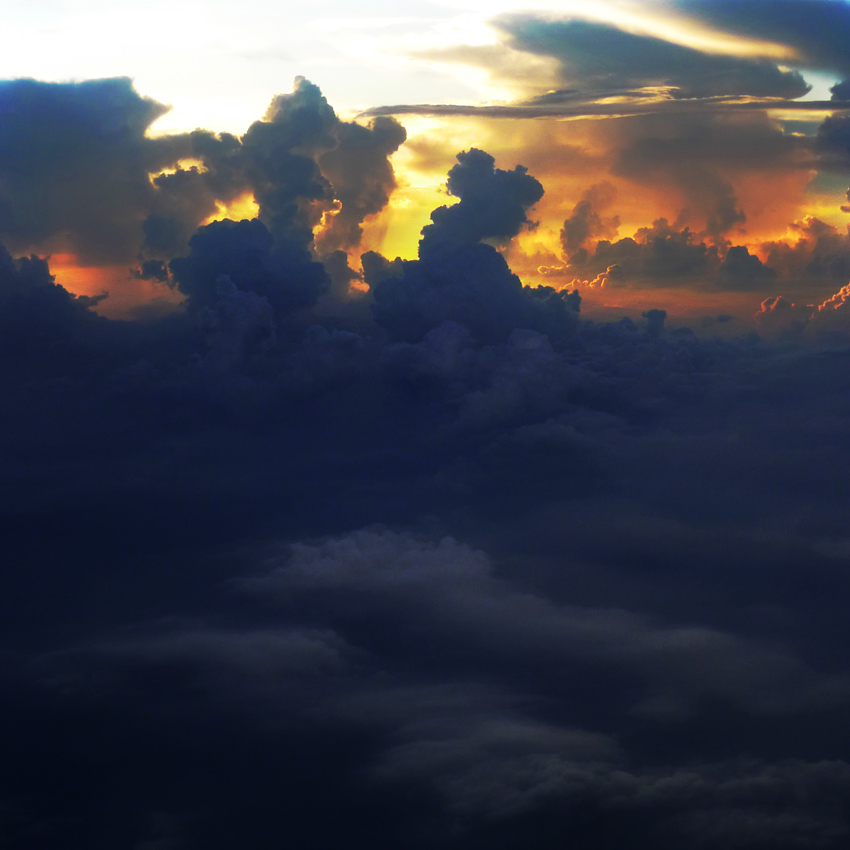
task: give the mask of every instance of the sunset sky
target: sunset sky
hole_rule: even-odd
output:
[[[406,4],[401,15],[396,4],[329,4],[295,11],[282,4],[247,2],[235,16],[227,3],[146,4],[144,11],[125,3],[34,3],[11,12],[0,76],[64,83],[66,88],[7,115],[4,145],[28,145],[28,133],[54,133],[52,193],[8,173],[0,185],[11,215],[39,218],[39,227],[3,225],[0,236],[13,251],[49,253],[59,281],[77,293],[110,296],[96,308],[107,315],[127,317],[138,304],[169,295],[144,282],[126,280],[130,265],[149,259],[171,260],[144,243],[143,222],[166,204],[181,206],[185,232],[216,217],[254,217],[251,182],[205,190],[204,204],[186,179],[181,200],[176,179],[167,187],[118,186],[86,176],[85,139],[101,119],[119,122],[138,116],[128,149],[102,148],[130,185],[168,169],[210,168],[185,136],[197,128],[240,137],[299,76],[316,85],[340,119],[367,124],[377,115],[392,116],[405,127],[407,141],[389,155],[397,178],[385,204],[365,214],[363,240],[344,246],[355,272],[365,249],[412,260],[431,209],[444,203],[445,176],[458,152],[476,146],[493,155],[499,168],[526,167],[546,190],[529,219],[537,224],[507,246],[512,267],[527,282],[579,287],[589,309],[626,305],[638,310],[655,305],[692,318],[726,300],[730,313],[750,318],[766,296],[817,305],[842,287],[848,271],[847,212],[848,160],[844,92],[835,88],[850,72],[843,44],[846,4],[829,0],[778,3],[740,2],[597,3],[499,4],[458,1]],[[600,240],[649,239],[660,237],[693,250],[672,269],[596,249]],[[114,112],[97,116],[106,98],[95,93],[63,118],[60,104],[75,82],[130,78],[114,85]],[[78,231],[94,209],[109,219],[104,250]],[[153,139],[161,143],[155,166],[133,159],[133,146],[154,151]],[[63,150],[65,119],[74,123],[79,148]],[[622,267],[618,282],[606,273],[612,264]]]
[[[35,0],[4,9],[0,77],[0,735],[0,848],[7,850],[842,850],[850,846],[850,99],[850,4],[844,0],[668,0],[660,3],[480,0],[301,4]]]

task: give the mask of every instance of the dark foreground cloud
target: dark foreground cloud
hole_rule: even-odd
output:
[[[321,233],[340,246],[390,183],[382,158],[401,134],[386,124],[345,142],[318,92],[303,84],[253,131],[256,181],[265,180],[259,221],[216,222],[193,233],[185,253],[141,268],[148,277],[169,273],[188,301],[176,316],[109,322],[53,282],[47,260],[0,253],[0,379],[6,414],[0,424],[0,533],[9,567],[0,576],[0,710],[9,733],[0,741],[0,842],[10,850],[308,848],[635,848],[639,850],[842,850],[850,831],[850,763],[847,592],[848,347],[839,327],[850,299],[842,282],[796,333],[719,339],[668,326],[661,307],[612,324],[582,320],[577,293],[524,286],[500,252],[532,221],[543,187],[523,166],[500,169],[484,150],[462,152],[447,179],[455,204],[434,211],[414,262],[364,255],[367,295],[316,301],[330,283],[313,252]],[[612,192],[597,184],[570,213],[564,245],[591,264],[608,250],[636,274],[725,275],[734,287],[767,274],[747,249],[693,234],[684,222],[657,222],[630,239],[615,239]],[[364,138],[363,161],[380,186],[370,207],[364,182],[350,181],[352,219],[326,193],[334,164],[316,172],[326,149],[354,152]],[[238,141],[202,134],[191,143],[211,145],[205,180],[224,179]],[[805,258],[842,248],[841,237],[809,221]],[[762,312],[798,314],[776,291]],[[331,261],[335,282],[346,279],[345,255]]]

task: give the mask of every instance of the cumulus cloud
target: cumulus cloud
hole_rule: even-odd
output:
[[[495,168],[495,159],[484,151],[473,148],[457,155],[458,162],[449,172],[446,186],[449,195],[459,198],[459,203],[452,206],[442,206],[432,212],[431,223],[423,229],[420,247],[420,257],[442,248],[470,246],[488,238],[503,243],[514,237],[524,228],[532,226],[526,212],[543,197],[543,186],[521,165],[510,172]]]
[[[481,342],[505,342],[516,327],[546,330],[556,338],[573,335],[579,300],[576,294],[550,288],[528,289],[510,269],[504,257],[485,239],[504,245],[524,228],[532,226],[527,211],[543,196],[543,187],[520,165],[510,172],[496,168],[493,156],[475,148],[457,155],[458,162],[448,173],[447,190],[461,201],[453,206],[442,206],[432,212],[431,223],[423,227],[418,260],[388,262],[375,253],[363,255],[364,274],[374,296],[373,315],[395,341],[418,342],[431,330],[448,321],[464,325]]]
[[[796,241],[778,241],[763,243],[759,248],[766,257],[766,265],[776,269],[780,276],[793,283],[803,283],[810,288],[826,286],[829,290],[850,277],[850,236],[845,233],[813,216],[809,216],[804,219],[793,223],[790,228],[797,236]]]
[[[219,293],[218,280],[225,275],[236,289],[253,292],[267,299],[275,310],[284,314],[300,308],[312,306],[329,284],[323,267],[312,256],[301,240],[276,242],[261,220],[244,220],[240,222],[224,220],[203,227],[191,238],[189,255],[172,260],[169,267],[179,290],[187,296],[190,308],[209,306],[216,301]]]
[[[561,232],[561,242],[567,256],[571,257],[580,250],[588,239],[602,237],[608,239],[615,238],[620,223],[619,216],[614,216],[604,219],[598,214],[612,205],[616,197],[616,189],[609,183],[601,183],[590,187],[575,207],[570,217],[565,220]]]
[[[241,138],[204,130],[150,138],[147,131],[169,108],[137,93],[127,77],[74,83],[44,83],[31,80],[6,81],[0,84],[0,109],[5,117],[0,135],[0,239],[17,250],[56,248],[72,251],[83,264],[164,261],[183,255],[193,234],[204,221],[241,196],[251,192],[260,208],[259,217],[277,240],[300,241],[305,251],[312,248],[312,230],[324,213],[334,211],[321,248],[326,252],[358,244],[363,220],[383,209],[396,182],[388,159],[404,140],[406,131],[392,118],[379,118],[367,127],[340,120],[316,86],[299,77],[292,93],[275,96],[263,120],[255,122]]]
[[[388,117],[377,117],[367,127],[351,122],[339,122],[335,130],[336,146],[321,155],[319,161],[322,172],[331,182],[339,208],[332,216],[326,229],[319,234],[318,247],[321,252],[351,248],[361,242],[363,221],[383,209],[396,185],[395,176],[389,158],[406,139],[406,131],[397,121]]]
[[[47,261],[35,256],[15,258],[0,244],[0,348],[6,357],[21,358],[18,367],[25,369],[30,363],[42,361],[49,364],[85,349],[96,343],[96,339],[105,324],[90,309],[102,298],[74,296],[56,282],[50,273]]]
[[[45,83],[27,79],[0,82],[0,111],[4,116],[0,137],[0,237],[13,247],[32,248],[63,236],[83,263],[112,262],[134,257],[142,240],[141,227],[157,192],[147,176],[175,164],[177,160],[190,154],[188,136],[147,139],[147,130],[168,108],[137,93],[127,77],[74,83]]]

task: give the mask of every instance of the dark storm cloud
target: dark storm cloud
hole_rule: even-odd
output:
[[[111,262],[133,257],[142,239],[141,228],[156,191],[147,177],[190,154],[187,136],[150,140],[144,135],[153,122],[167,111],[167,107],[136,94],[129,79],[120,78],[76,83],[44,83],[31,80],[3,81],[0,88],[0,238],[14,246],[31,247],[57,236],[67,236],[74,251],[84,262]]]
[[[767,264],[743,246],[729,245],[722,254],[716,245],[704,239],[713,233],[696,234],[680,220],[671,224],[664,218],[654,221],[651,227],[639,228],[633,236],[614,241],[600,240],[592,253],[582,250],[573,254],[566,270],[581,276],[585,283],[610,287],[636,285],[643,286],[686,285],[728,291],[758,291],[771,288],[779,272],[770,264],[779,249],[775,247]],[[778,244],[787,249],[785,243]]]
[[[818,146],[825,155],[827,165],[831,164],[845,172],[850,162],[850,119],[842,114],[826,118],[818,129],[817,142]]]
[[[615,90],[648,87],[669,87],[674,97],[699,98],[732,95],[793,99],[806,94],[810,88],[798,71],[782,71],[771,61],[744,59],[707,53],[654,37],[630,33],[610,25],[580,20],[553,21],[527,16],[500,18],[497,26],[509,36],[511,46],[523,51],[554,58],[559,62],[562,78],[566,84],[581,84],[600,91],[610,87]]]
[[[748,248],[741,246],[731,246],[719,268],[719,273],[727,279],[729,289],[761,289],[768,283],[774,280],[777,274],[775,270],[763,264],[757,256],[750,254]]]
[[[740,207],[734,186],[740,176],[757,174],[763,176],[789,174],[817,166],[818,160],[813,139],[786,135],[776,123],[765,114],[737,115],[694,115],[686,118],[661,114],[654,116],[639,116],[617,123],[616,137],[612,129],[612,173],[646,185],[662,185],[681,193],[691,213],[704,217],[706,235],[716,242],[732,238],[727,235],[746,222],[746,211]]]
[[[850,80],[844,80],[838,83],[837,83],[830,88],[831,96],[832,94],[831,100],[840,101],[850,100]]]
[[[481,150],[461,154],[447,185],[459,202],[436,211],[415,262],[363,255],[368,295],[317,300],[330,282],[313,256],[311,223],[343,216],[347,185],[354,211],[334,237],[341,246],[370,207],[349,172],[365,161],[382,194],[391,185],[382,159],[401,131],[376,122],[360,154],[340,157],[333,194],[306,164],[300,178],[289,167],[300,157],[319,164],[343,132],[317,91],[301,84],[254,133],[251,174],[269,190],[262,221],[216,222],[197,231],[169,269],[188,302],[186,312],[134,322],[107,321],[52,282],[47,260],[0,255],[0,382],[7,411],[0,428],[0,531],[11,568],[0,573],[0,708],[10,733],[0,740],[0,832],[10,850],[180,847],[189,850],[297,847],[589,850],[627,846],[642,850],[840,850],[847,842],[850,676],[847,660],[848,502],[847,286],[833,285],[797,333],[704,339],[649,307],[634,321],[582,320],[578,294],[523,286],[498,249],[529,224],[543,189],[523,167],[503,171]],[[591,187],[566,231],[588,269],[612,259],[611,280],[686,281],[740,289],[772,277],[746,248],[725,241],[739,221],[739,201],[721,169],[693,179],[709,193],[705,231],[661,219],[626,239],[597,242],[615,202],[602,186]],[[162,216],[188,222],[247,175],[238,140],[201,133],[191,137],[195,169],[160,184]],[[845,236],[812,219],[798,225],[805,244],[786,266],[841,256]],[[329,261],[337,296],[352,275],[339,251]],[[777,294],[762,313],[800,313]],[[163,278],[165,263],[153,257],[139,273]]]
[[[791,281],[825,284],[832,291],[850,277],[850,235],[814,217],[809,217],[793,224],[792,228],[798,235],[797,241],[769,242],[759,246],[767,258],[766,264],[778,271],[781,276]]]
[[[377,118],[368,127],[340,121],[316,85],[298,77],[293,93],[274,98],[263,121],[254,122],[241,140],[246,175],[260,209],[259,217],[275,235],[300,229],[305,239],[312,239],[311,231],[325,212],[335,211],[328,227],[322,235],[321,250],[325,253],[356,246],[362,234],[361,225],[367,217],[381,211],[396,183],[389,158],[406,139],[405,130],[392,118]]]
[[[156,190],[149,213],[143,224],[144,242],[141,249],[142,256],[165,260],[185,253],[190,238],[205,219],[217,212],[217,202],[229,203],[249,188],[243,169],[241,148],[238,139],[228,134],[217,135],[199,130],[189,134],[191,156],[200,160],[201,166],[179,167],[153,177],[153,184]]]
[[[148,682],[154,701],[148,710],[166,717],[214,708],[273,736],[298,734],[317,727],[320,735],[371,729],[379,749],[354,774],[380,795],[401,782],[433,790],[452,817],[445,827],[463,836],[457,847],[474,846],[481,829],[519,830],[518,838],[560,809],[586,817],[599,806],[605,815],[633,822],[632,842],[667,833],[670,847],[831,846],[848,833],[844,800],[850,773],[844,760],[692,760],[685,766],[638,767],[625,747],[604,730],[617,699],[633,699],[634,684],[606,695],[605,709],[577,724],[564,697],[586,669],[575,662],[590,659],[597,672],[609,664],[624,665],[662,689],[639,707],[643,723],[686,724],[690,710],[681,702],[709,690],[724,700],[744,700],[749,710],[768,718],[794,711],[809,699],[841,702],[847,698],[847,682],[818,680],[796,660],[772,648],[706,628],[660,627],[620,609],[556,605],[497,576],[487,555],[449,538],[434,541],[380,529],[370,529],[316,543],[297,543],[265,563],[259,573],[235,582],[236,590],[276,611],[276,625],[225,628],[190,622],[164,622],[39,659],[39,669],[48,690],[61,689],[70,704],[121,691],[137,679]],[[568,820],[541,834],[547,848],[573,834]],[[169,693],[167,672],[190,686],[183,696]],[[583,701],[593,703],[595,687],[585,680]]]
[[[338,119],[318,88],[300,77],[293,93],[276,96],[262,121],[253,122],[242,139],[242,152],[245,162],[245,171],[260,210],[259,217],[274,235],[295,234],[306,244],[312,240],[312,230],[321,214],[321,202],[330,202],[333,198],[331,186],[323,176],[314,158],[319,152],[335,146],[331,132]]]
[[[850,69],[846,48],[850,33],[850,8],[841,0],[739,0],[676,0],[673,5],[689,16],[727,32],[792,47],[797,53],[794,63],[804,68],[815,68],[846,75]]]

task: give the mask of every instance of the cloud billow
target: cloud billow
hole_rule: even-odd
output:
[[[312,306],[329,285],[324,267],[314,259],[305,246],[297,238],[294,243],[278,242],[260,220],[245,220],[238,222],[223,220],[203,227],[191,238],[189,255],[172,260],[169,267],[179,290],[187,296],[190,308],[208,306],[216,300],[216,281],[224,274],[239,290],[252,291],[268,299],[277,312],[287,313],[297,309]]]

